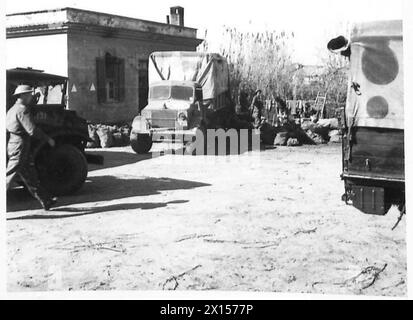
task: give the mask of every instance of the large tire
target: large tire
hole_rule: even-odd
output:
[[[80,189],[86,180],[88,172],[88,166],[87,161],[83,153],[77,147],[67,144],[66,144],[47,150],[43,155],[40,160],[36,161],[36,165],[38,172],[41,185],[53,195],[58,196],[71,194]]]
[[[138,154],[147,154],[150,150],[152,147],[153,142],[152,140],[152,136],[149,134],[143,134],[131,133],[130,140],[131,146],[134,151]]]

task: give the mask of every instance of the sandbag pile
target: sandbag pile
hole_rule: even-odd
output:
[[[264,123],[261,127],[260,129],[261,139],[264,145],[269,145],[273,144],[274,140],[275,139],[277,134],[277,130],[276,127],[274,127],[268,124],[269,123]]]
[[[342,141],[342,136],[339,130],[331,130],[329,133],[330,140],[328,141],[331,143],[341,143]]]
[[[286,146],[289,138],[289,136],[288,132],[278,132],[276,136],[274,141],[274,145],[279,146]]]
[[[334,119],[321,119],[315,123],[311,121],[306,121],[301,124],[301,127],[312,140],[317,144],[337,143],[341,143],[342,139],[342,136],[340,131],[340,127],[338,119],[332,118]]]
[[[114,125],[113,126],[98,124],[89,124],[88,127],[89,136],[92,141],[87,143],[87,148],[103,148],[118,147],[127,146],[130,141],[130,134],[131,128],[127,125],[120,126]]]
[[[287,142],[287,146],[292,147],[296,146],[300,146],[301,145],[300,141],[296,138],[289,138]]]
[[[279,146],[287,146],[291,147],[300,146],[304,144],[314,145],[314,142],[299,125],[292,121],[287,121],[282,126],[275,128],[277,129],[277,133],[274,140],[274,145]]]
[[[274,141],[274,145],[279,146],[300,146],[304,144],[314,145],[316,144],[341,143],[342,138],[338,119],[322,119],[317,122],[310,121],[306,121],[299,125],[292,121],[287,121],[281,126],[276,128],[276,133]]]

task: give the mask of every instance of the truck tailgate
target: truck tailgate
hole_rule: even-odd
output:
[[[346,168],[346,162],[344,168],[344,175],[355,176],[362,176],[367,178],[371,178],[403,180],[405,175],[404,152],[404,130],[400,130],[380,128],[373,128],[359,127],[353,129],[353,140],[351,148],[351,156]]]

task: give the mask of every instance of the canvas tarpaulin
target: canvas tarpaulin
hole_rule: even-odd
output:
[[[402,23],[398,21],[388,21],[390,22],[370,23],[356,26],[353,31],[351,42],[350,84],[349,88],[346,111],[348,124],[358,126],[404,129],[403,84],[403,50]]]
[[[151,54],[149,61],[149,85],[164,80],[187,81],[195,81],[201,85],[203,89],[203,99],[213,99],[222,93],[228,91],[229,87],[229,76],[228,65],[225,58],[218,54],[214,54],[193,52],[156,52]]]

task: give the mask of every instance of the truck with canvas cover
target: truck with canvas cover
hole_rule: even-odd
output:
[[[34,160],[36,169],[42,186],[54,195],[65,195],[77,191],[85,182],[88,172],[88,163],[103,164],[103,158],[99,156],[85,154],[85,147],[89,139],[87,121],[78,116],[75,111],[66,110],[67,77],[47,73],[29,68],[17,68],[7,70],[7,102],[6,106],[7,110],[13,106],[16,99],[13,93],[17,86],[21,84],[28,85],[33,88],[34,96],[31,107],[34,121],[45,133],[56,141],[56,146],[52,149],[47,143],[35,140],[31,144],[31,156]]]
[[[367,214],[385,215],[392,205],[397,205],[402,214],[405,212],[405,164],[404,147],[403,48],[402,21],[382,21],[356,25],[353,30],[350,41],[341,36],[330,41],[327,47],[334,52],[339,52],[350,59],[350,75],[347,100],[345,111],[344,137],[342,151],[343,172],[342,176],[345,186],[345,193],[342,199]]]
[[[152,142],[172,139],[177,140],[183,140],[184,143],[193,141],[198,130],[223,128],[224,129],[231,127],[235,116],[234,106],[231,102],[228,65],[226,59],[219,54],[192,52],[180,52],[153,52],[149,58],[149,89],[148,104],[134,120],[132,125],[131,140],[131,146],[136,153],[147,153],[151,148]]]

